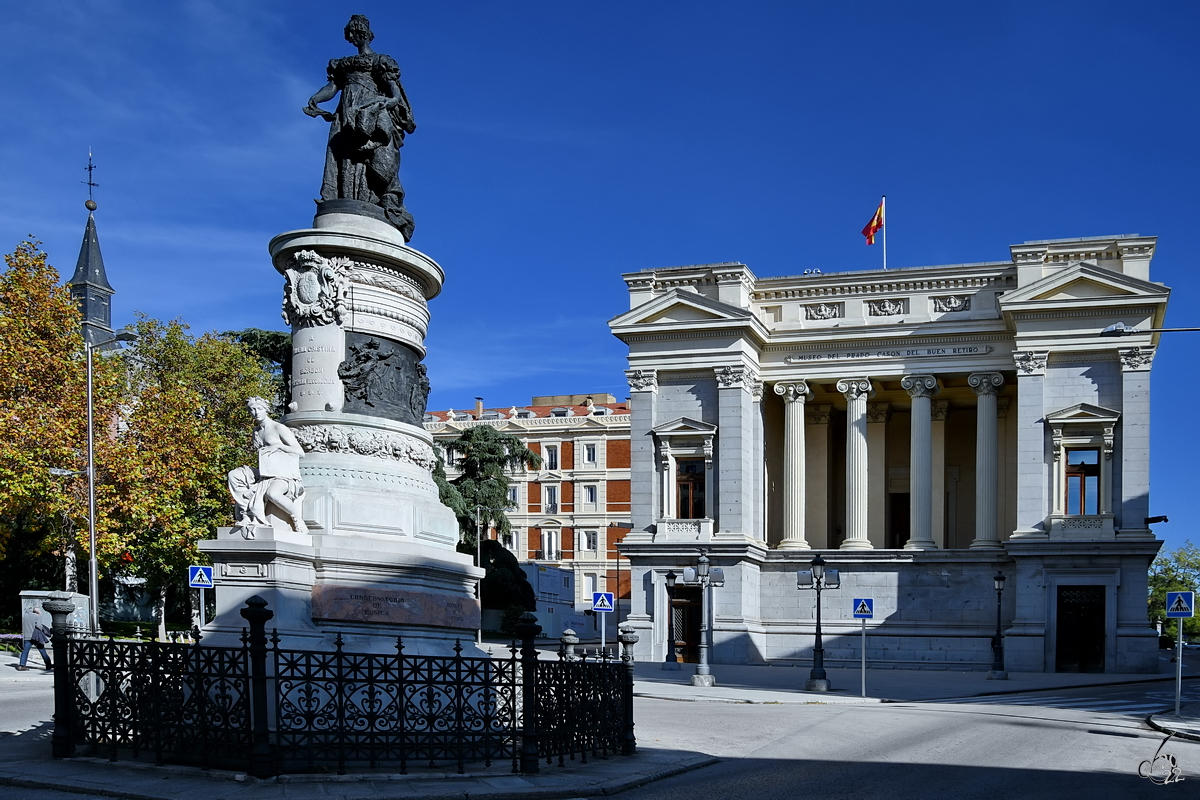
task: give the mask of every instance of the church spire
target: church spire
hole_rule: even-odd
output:
[[[92,179],[95,167],[89,151],[88,177],[89,197],[85,204],[89,214],[75,272],[69,283],[71,295],[79,305],[81,313],[83,333],[86,340],[92,344],[112,338],[110,297],[115,293],[108,281],[100,248],[94,215],[97,205],[92,197],[92,190],[97,184]]]

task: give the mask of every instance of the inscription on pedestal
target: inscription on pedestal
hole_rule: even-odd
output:
[[[312,614],[314,619],[406,625],[415,625],[472,630],[479,629],[481,616],[478,600],[468,597],[452,597],[444,594],[386,587],[323,585],[314,586],[312,590]]]
[[[296,411],[341,411],[344,403],[342,382],[338,375],[338,368],[344,358],[345,332],[338,324],[302,327],[293,332],[293,369],[291,381],[291,399]]]

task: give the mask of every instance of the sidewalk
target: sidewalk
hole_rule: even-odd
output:
[[[783,704],[913,702],[1106,685],[1174,680],[1174,665],[1162,658],[1162,670],[1158,675],[1132,674],[1030,673],[1010,672],[1007,680],[987,680],[987,672],[961,672],[949,670],[921,670],[867,669],[866,698],[861,696],[861,673],[859,669],[828,669],[827,673],[835,691],[828,693],[803,692],[803,688],[810,672],[810,666],[711,665],[717,685],[711,688],[692,687],[689,681],[695,670],[695,664],[680,664],[680,671],[663,670],[661,662],[635,664],[635,696],[682,701],[742,703],[778,703]],[[1185,677],[1200,677],[1200,656],[1185,662]]]
[[[1195,703],[1183,706],[1180,710],[1180,716],[1176,717],[1173,711],[1152,715],[1147,722],[1156,729],[1168,733],[1173,733],[1182,738],[1200,742],[1200,703]]]

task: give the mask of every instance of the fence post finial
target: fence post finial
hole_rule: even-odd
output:
[[[68,675],[69,657],[68,653],[70,632],[68,617],[77,607],[70,600],[70,594],[63,592],[52,592],[49,600],[43,601],[42,608],[50,614],[52,619],[52,640],[55,712],[52,739],[52,754],[56,759],[73,756],[75,748],[71,728],[72,721],[71,682]]]
[[[267,642],[265,625],[275,614],[267,608],[267,601],[255,594],[246,601],[246,607],[238,612],[249,623],[248,640],[250,661],[252,728],[252,746],[249,759],[248,773],[259,779],[273,776],[274,768],[269,736],[268,713],[268,694],[266,668]]]
[[[620,627],[618,636],[621,646],[621,658],[625,668],[625,680],[622,689],[622,695],[625,719],[622,751],[624,755],[632,755],[636,753],[636,740],[634,732],[633,698],[634,682],[634,662],[633,647],[640,639],[632,627]]]
[[[537,719],[537,702],[538,654],[534,643],[535,637],[542,631],[541,626],[537,624],[535,615],[525,611],[516,627],[516,632],[522,642],[521,654],[522,676],[522,739],[520,751],[520,772],[526,774],[539,772],[539,749]]]

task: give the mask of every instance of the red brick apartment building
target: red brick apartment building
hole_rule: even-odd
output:
[[[480,398],[470,410],[433,411],[425,414],[425,428],[440,442],[456,438],[464,429],[485,424],[517,437],[544,459],[541,470],[526,470],[512,475],[509,516],[514,534],[509,546],[519,559],[574,570],[577,609],[589,609],[593,591],[611,591],[619,598],[623,620],[630,594],[628,562],[618,556],[616,545],[630,529],[630,417],[628,405],[607,394],[533,397],[528,407],[484,408]]]

